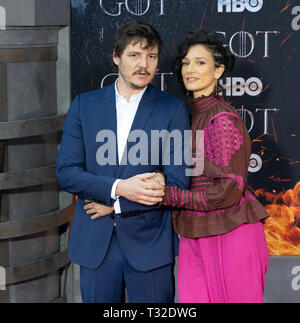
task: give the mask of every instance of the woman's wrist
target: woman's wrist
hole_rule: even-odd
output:
[[[172,206],[171,192],[171,188],[166,185],[165,184],[164,191],[164,195],[161,202],[158,204],[162,205],[167,206]]]

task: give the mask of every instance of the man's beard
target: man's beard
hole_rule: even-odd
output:
[[[132,89],[137,90],[141,90],[145,88],[150,82],[143,86],[139,86],[135,84],[130,82],[129,84]]]

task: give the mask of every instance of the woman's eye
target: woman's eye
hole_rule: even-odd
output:
[[[182,62],[182,65],[188,65],[188,62]]]
[[[206,63],[204,62],[197,62],[198,65],[202,65]]]

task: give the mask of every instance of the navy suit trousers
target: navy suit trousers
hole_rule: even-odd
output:
[[[115,230],[114,230],[108,251],[102,264],[95,269],[89,269],[80,265],[80,280],[82,300],[86,303],[121,303],[125,301],[125,287],[127,288],[128,298],[130,303],[173,303],[175,291],[174,270],[174,264],[170,264],[154,270],[144,272],[138,271],[131,266],[125,257],[123,253]]]

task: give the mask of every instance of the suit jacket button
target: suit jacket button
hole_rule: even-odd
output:
[[[115,218],[115,217],[112,213],[110,216],[113,221]]]

